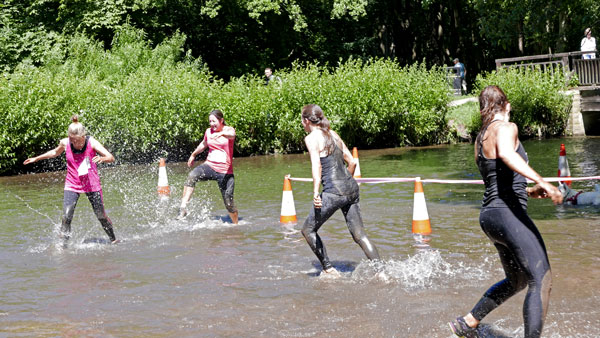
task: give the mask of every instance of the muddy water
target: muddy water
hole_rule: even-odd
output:
[[[451,337],[446,321],[469,311],[483,292],[504,276],[496,252],[479,227],[478,216],[482,185],[425,184],[424,189],[433,231],[429,249],[415,248],[411,232],[413,183],[361,184],[361,206],[369,235],[384,259],[378,262],[365,261],[362,251],[351,239],[341,214],[337,214],[319,231],[335,267],[342,271],[343,278],[331,279],[320,276],[320,265],[299,232],[311,204],[311,184],[294,181],[293,190],[300,225],[282,226],[279,222],[283,176],[310,177],[308,155],[285,155],[235,159],[236,187],[235,196],[241,219],[239,226],[229,223],[215,182],[199,183],[190,207],[193,212],[186,221],[174,221],[184,180],[189,170],[184,163],[168,163],[168,176],[173,196],[163,203],[156,196],[157,165],[104,167],[100,169],[106,207],[122,244],[104,245],[106,238],[85,197],[80,198],[73,222],[73,236],[70,246],[64,249],[56,241],[56,228],[60,221],[64,172],[0,177],[0,258],[0,336],[172,337],[224,336],[247,337]],[[600,207],[553,206],[548,200],[532,200],[529,205],[530,214],[541,231],[548,248],[554,279],[551,302],[544,333],[545,337],[600,337]],[[474,163],[472,145],[360,151],[362,177],[413,177],[449,179],[480,179]],[[600,174],[600,138],[524,141],[533,167],[544,176],[556,176],[559,144],[566,143],[572,177]],[[525,293],[518,294],[483,320],[484,337],[523,336],[521,307]],[[594,182],[574,182],[573,189],[592,190]],[[388,280],[373,277],[383,270]]]

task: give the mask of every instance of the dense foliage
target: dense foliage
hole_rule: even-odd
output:
[[[221,78],[239,77],[245,74],[261,74],[264,67],[289,68],[295,62],[314,62],[334,64],[340,59],[358,58],[365,60],[375,57],[395,58],[403,65],[426,59],[429,65],[450,65],[453,57],[459,57],[467,67],[467,79],[470,83],[480,71],[494,69],[494,59],[524,55],[577,51],[586,26],[595,28],[600,20],[600,2],[593,0],[376,0],[216,0],[197,1],[166,0],[5,0],[0,5],[0,68],[10,72],[22,61],[28,59],[33,65],[41,65],[61,54],[72,38],[78,34],[100,41],[103,48],[110,48],[116,33],[127,24],[146,31],[146,40],[154,47],[178,31],[188,36],[184,47],[195,57],[199,57]]]
[[[535,69],[505,69],[478,76],[476,80],[476,90],[480,91],[488,85],[497,85],[504,91],[511,103],[511,121],[518,125],[520,134],[527,137],[536,136],[563,136],[571,106],[572,98],[563,92],[566,85],[566,80],[563,72],[545,73]]]
[[[76,113],[92,135],[98,139],[122,162],[148,161],[159,155],[167,155],[172,159],[185,158],[201,138],[208,125],[208,113],[213,109],[221,109],[225,114],[226,122],[237,129],[236,155],[247,155],[297,151],[303,148],[303,132],[300,122],[300,109],[304,104],[316,103],[322,106],[333,126],[351,146],[372,147],[431,144],[445,141],[445,116],[449,90],[443,71],[436,67],[428,68],[422,62],[403,67],[391,60],[347,60],[334,67],[312,63],[297,64],[278,73],[282,81],[265,86],[261,77],[243,76],[225,82],[212,75],[203,62],[183,51],[185,35],[177,34],[153,48],[146,41],[142,31],[126,26],[117,31],[110,50],[105,50],[101,44],[80,35],[70,40],[63,51],[39,67],[27,62],[22,63],[10,74],[6,73],[0,82],[0,173],[19,171],[23,159],[55,147],[61,137],[65,137],[71,115]]]

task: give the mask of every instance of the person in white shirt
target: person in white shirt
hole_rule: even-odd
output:
[[[582,58],[585,59],[595,59],[596,57],[596,43],[595,38],[591,36],[591,30],[590,28],[586,28],[584,32],[585,37],[582,39],[581,44],[581,51],[591,51],[594,53],[590,53],[582,54]]]

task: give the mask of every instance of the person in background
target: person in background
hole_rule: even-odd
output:
[[[550,266],[544,242],[540,233],[527,213],[527,197],[540,198],[551,198],[555,204],[561,203],[563,198],[561,192],[553,185],[547,182],[533,169],[528,164],[527,153],[518,138],[518,129],[516,124],[509,122],[511,106],[504,92],[498,86],[488,86],[479,94],[479,99],[482,127],[475,141],[475,160],[485,183],[485,189],[480,216],[480,226],[497,249],[506,277],[489,288],[474,307],[466,316],[457,318],[449,324],[453,333],[461,337],[477,337],[476,329],[482,319],[488,314],[518,292],[527,288],[523,311],[526,338],[540,337],[547,312],[552,281]],[[527,187],[526,177],[536,183],[533,187]]]
[[[359,187],[353,176],[356,166],[356,162],[348,149],[337,133],[330,129],[329,122],[318,105],[310,104],[302,107],[302,124],[308,135],[304,138],[310,156],[313,181],[313,205],[302,229],[302,233],[310,247],[319,260],[325,273],[335,276],[340,276],[339,272],[331,265],[324,246],[320,237],[317,233],[319,229],[333,214],[336,210],[341,209],[346,221],[349,230],[354,240],[362,249],[369,259],[379,259],[378,252],[365,233],[359,204]],[[319,193],[321,183],[323,183],[323,192]],[[344,161],[348,162],[348,167],[345,166]]]
[[[114,163],[114,156],[99,142],[91,136],[87,136],[85,128],[78,120],[78,115],[71,117],[72,122],[68,128],[68,137],[61,140],[56,148],[38,156],[24,160],[25,165],[46,159],[54,158],[66,151],[67,173],[65,180],[61,234],[65,246],[71,235],[71,224],[77,202],[81,193],[86,194],[96,216],[112,243],[117,242],[111,221],[106,214],[103,201],[102,189],[97,169],[97,163]]]
[[[584,32],[584,37],[581,42],[580,46],[581,46],[580,50],[583,52],[592,52],[594,53],[590,53],[582,54],[582,58],[585,59],[595,59],[596,57],[595,50],[596,52],[596,43],[595,38],[591,36],[591,28],[586,28]]]
[[[225,124],[223,113],[219,110],[212,110],[209,115],[209,127],[206,131],[203,139],[198,146],[192,153],[187,163],[188,167],[192,167],[196,157],[208,147],[208,155],[206,161],[190,172],[184,185],[184,189],[179,213],[177,217],[178,220],[184,219],[188,214],[187,205],[191,198],[197,181],[215,180],[218,184],[226,208],[233,223],[238,224],[238,212],[234,203],[233,148],[236,135],[234,128]]]
[[[453,61],[457,76],[458,76],[457,82],[458,82],[455,89],[462,89],[462,94],[466,94],[467,92],[467,88],[465,78],[466,74],[466,70],[464,64],[460,62],[458,58],[455,58]]]
[[[265,68],[264,72],[265,76],[265,85],[268,85],[274,80],[278,81],[279,84],[283,83],[282,82],[281,78],[275,75],[274,76],[271,68]]]

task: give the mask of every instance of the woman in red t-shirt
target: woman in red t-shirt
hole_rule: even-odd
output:
[[[188,167],[192,167],[194,163],[196,156],[201,154],[207,147],[209,151],[206,161],[190,172],[185,183],[179,215],[178,214],[177,219],[183,219],[188,215],[187,205],[191,198],[197,181],[216,180],[221,191],[224,203],[233,223],[238,224],[238,212],[235,206],[233,198],[234,193],[233,156],[233,146],[236,134],[234,128],[226,125],[224,120],[223,113],[219,110],[213,110],[209,115],[209,121],[210,127],[206,131],[203,140],[193,152],[187,162]]]

